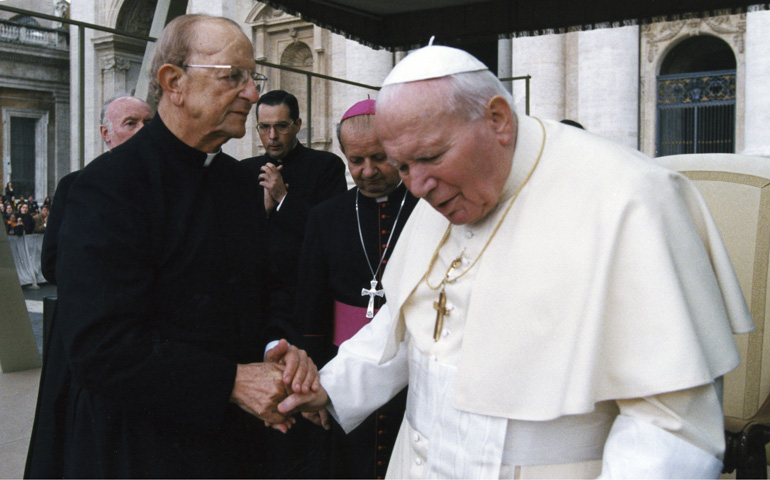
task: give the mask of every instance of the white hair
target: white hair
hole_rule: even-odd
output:
[[[470,122],[482,117],[485,113],[488,102],[495,96],[501,96],[507,101],[513,111],[513,96],[490,70],[481,71],[459,73],[435,79],[423,80],[427,82],[436,82],[436,88],[432,90],[436,96],[441,95],[441,98],[436,100],[446,104],[447,113],[457,115],[462,119]],[[382,88],[377,99],[378,109],[399,96],[400,91],[404,83],[388,85]]]

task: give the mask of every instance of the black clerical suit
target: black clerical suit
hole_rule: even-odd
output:
[[[44,317],[43,348],[42,356],[44,361],[38,394],[25,476],[46,477],[62,476],[64,448],[64,419],[69,389],[71,385],[71,374],[66,362],[62,343],[58,341],[52,343],[50,339],[51,331],[56,320],[56,296],[53,302],[47,303],[46,308],[53,308],[55,311]],[[64,217],[66,200],[70,187],[79,174],[79,170],[62,177],[57,186],[44,235],[41,253],[41,271],[46,280],[52,284],[56,284],[55,272],[61,223]]]
[[[52,284],[56,284],[55,272],[59,233],[65,210],[66,197],[72,184],[80,172],[79,170],[71,173],[61,178],[55,192],[53,202],[51,206],[48,221],[44,235],[41,253],[41,271],[46,280]]]
[[[320,366],[336,355],[337,347],[333,342],[335,318],[334,307],[335,301],[366,310],[370,297],[362,295],[362,289],[369,289],[372,273],[382,263],[376,278],[380,281],[388,259],[403,228],[417,201],[402,184],[383,201],[358,194],[359,214],[363,241],[367,248],[368,264],[363,250],[356,212],[356,188],[321,204],[311,210],[301,256],[296,305],[297,328],[303,335],[303,345]],[[328,455],[328,478],[373,478],[384,477],[389,459],[404,412],[406,397],[405,390],[366,419],[363,423],[347,436],[334,421],[330,439],[321,455]],[[375,308],[379,308],[386,299],[375,296]],[[398,213],[404,198],[403,209]],[[393,227],[398,215],[397,225]]]
[[[264,299],[265,285],[264,204],[247,171],[237,161],[221,152],[205,167],[206,154],[190,147],[175,137],[158,117],[124,144],[92,161],[78,176],[68,193],[66,214],[61,229],[56,275],[59,299],[47,363],[55,362],[58,368],[47,369],[41,382],[41,409],[35,424],[42,424],[30,444],[26,477],[143,477],[166,478],[199,477],[261,477],[264,451],[264,423],[229,402],[238,363],[258,362],[263,358]]]
[[[261,172],[261,167],[269,162],[282,167],[280,173],[284,181],[288,186],[286,196],[278,209],[269,214],[268,223],[268,239],[270,282],[279,286],[272,300],[269,313],[272,318],[288,322],[293,314],[294,289],[296,284],[298,262],[308,216],[311,208],[322,202],[346,191],[345,166],[341,158],[331,152],[313,150],[299,143],[282,159],[274,159],[267,155],[249,158],[241,161],[258,176]]]

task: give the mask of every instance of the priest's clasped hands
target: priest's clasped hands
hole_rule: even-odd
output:
[[[283,338],[277,345],[265,354],[265,363],[238,364],[231,400],[247,412],[265,421],[265,425],[285,433],[297,421],[292,415],[301,411],[307,419],[326,429],[330,428],[328,414],[324,409],[329,397],[321,386],[317,367],[305,351],[289,344]]]

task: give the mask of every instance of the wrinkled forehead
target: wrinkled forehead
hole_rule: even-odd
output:
[[[340,133],[340,140],[348,154],[354,153],[370,155],[381,154],[385,153],[374,125],[374,116],[360,116],[347,119],[341,124]],[[371,117],[368,121],[363,117]]]
[[[152,111],[149,105],[137,98],[129,97],[121,98],[116,100],[109,105],[106,114],[113,121],[119,121],[129,117],[134,118],[146,118],[152,116]]]
[[[377,110],[376,121],[378,130],[389,130],[424,124],[425,127],[434,127],[437,120],[446,116],[449,111],[447,107],[447,84],[439,79],[428,80],[386,85],[381,91],[377,101]]]
[[[223,20],[214,18],[201,21],[192,32],[189,42],[190,51],[188,61],[212,57],[223,58],[230,63],[242,66],[253,66],[254,52],[252,43],[239,27]]]
[[[390,157],[412,156],[419,147],[428,144],[435,144],[445,137],[447,131],[461,120],[447,107],[442,87],[431,80],[392,85],[385,88],[394,89],[385,93],[382,109],[378,100],[376,120],[377,134]],[[398,153],[393,149],[398,145]]]
[[[359,115],[352,117],[350,117],[342,121],[340,125],[340,134],[344,136],[346,135],[357,136],[368,134],[376,134],[375,125],[375,115],[368,115]]]

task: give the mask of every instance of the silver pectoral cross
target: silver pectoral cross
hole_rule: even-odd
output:
[[[370,283],[371,286],[370,289],[362,288],[361,296],[370,296],[369,300],[366,314],[366,318],[373,318],[374,314],[374,296],[384,297],[384,290],[378,290],[376,289],[378,282],[375,278]]]

